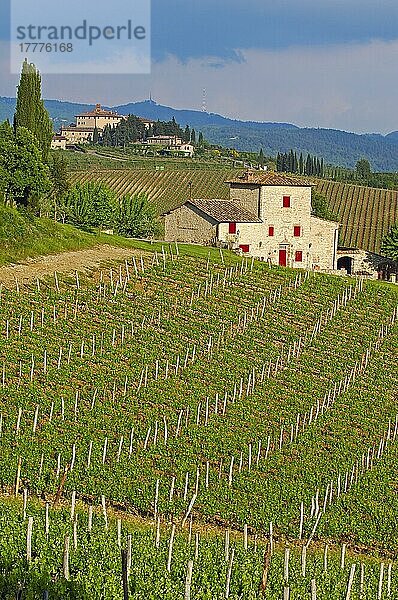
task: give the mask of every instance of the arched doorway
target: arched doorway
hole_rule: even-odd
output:
[[[353,258],[348,256],[343,256],[338,259],[337,264],[337,268],[338,270],[342,269],[346,270],[348,275],[352,275]]]

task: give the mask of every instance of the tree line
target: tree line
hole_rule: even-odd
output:
[[[197,134],[196,130],[188,125],[183,129],[176,121],[174,117],[169,121],[162,121],[158,120],[147,129],[141,119],[134,115],[130,115],[115,126],[106,125],[101,137],[98,130],[94,130],[93,139],[94,144],[100,143],[104,146],[119,147],[126,147],[129,143],[145,142],[149,137],[163,135],[179,137],[184,143],[191,143],[200,147],[205,143],[205,141],[202,133]]]
[[[278,172],[285,172],[298,174],[302,175],[323,177],[325,171],[324,160],[308,154],[304,157],[302,152],[298,157],[297,152],[296,152],[291,149],[289,152],[281,153],[278,152],[276,160],[276,168]]]
[[[0,124],[0,197],[6,205],[15,206],[36,216],[44,213],[68,223],[84,228],[111,228],[121,235],[140,237],[152,236],[159,231],[155,211],[144,195],[126,196],[119,200],[114,193],[103,185],[92,183],[70,187],[68,176],[67,164],[60,151],[50,152],[53,129],[52,121],[44,105],[41,95],[41,76],[34,64],[28,63],[26,59],[23,64],[17,94],[16,109],[12,125],[7,121]],[[130,126],[144,126],[135,118],[130,118]]]

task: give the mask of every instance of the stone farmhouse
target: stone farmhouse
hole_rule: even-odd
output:
[[[66,148],[66,144],[67,140],[66,137],[59,134],[55,134],[52,138],[51,143],[51,149],[60,149],[65,150]]]
[[[230,197],[228,201],[216,199],[190,199],[181,206],[165,214],[165,240],[172,241],[203,244],[229,248],[242,254],[264,260],[276,265],[327,271],[337,270],[337,258],[339,223],[319,218],[311,214],[311,184],[300,179],[280,173],[247,171],[242,175],[226,182],[230,189]]]
[[[173,153],[177,153],[183,156],[193,158],[195,151],[195,146],[190,142],[183,142],[182,139],[175,135],[159,135],[155,136],[149,136],[144,144],[155,145],[163,147],[162,153],[172,155]]]

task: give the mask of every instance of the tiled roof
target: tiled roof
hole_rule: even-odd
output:
[[[81,113],[77,115],[74,116],[79,117],[83,117],[81,116],[87,117],[92,116],[90,117],[109,116],[123,118],[122,116],[117,113],[113,111],[107,110],[101,108],[101,105],[97,104],[94,110],[86,112]]]
[[[228,222],[233,222],[242,223],[246,222],[253,223],[260,223],[262,222],[257,216],[229,201],[217,199],[191,199],[185,203],[190,204],[194,206],[204,213],[211,217],[219,223]]]
[[[61,135],[63,131],[67,131],[72,132],[70,131],[85,132],[94,132],[94,128],[90,127],[72,126],[65,127],[63,125],[61,128]]]
[[[308,187],[314,185],[314,184],[304,178],[300,178],[273,171],[264,171],[260,172],[256,171],[246,171],[245,173],[225,182],[231,184],[238,184],[272,186],[291,186]]]

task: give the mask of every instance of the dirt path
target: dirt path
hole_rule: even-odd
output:
[[[113,260],[127,259],[136,254],[147,254],[133,249],[113,247],[106,245],[102,245],[94,248],[77,251],[64,252],[59,254],[36,258],[37,259],[29,259],[24,263],[0,268],[0,283],[7,286],[14,285],[16,280],[20,283],[27,283],[38,278],[51,275],[55,272],[60,273],[65,273],[77,271],[85,271],[91,269],[98,268],[100,264],[106,261]]]

